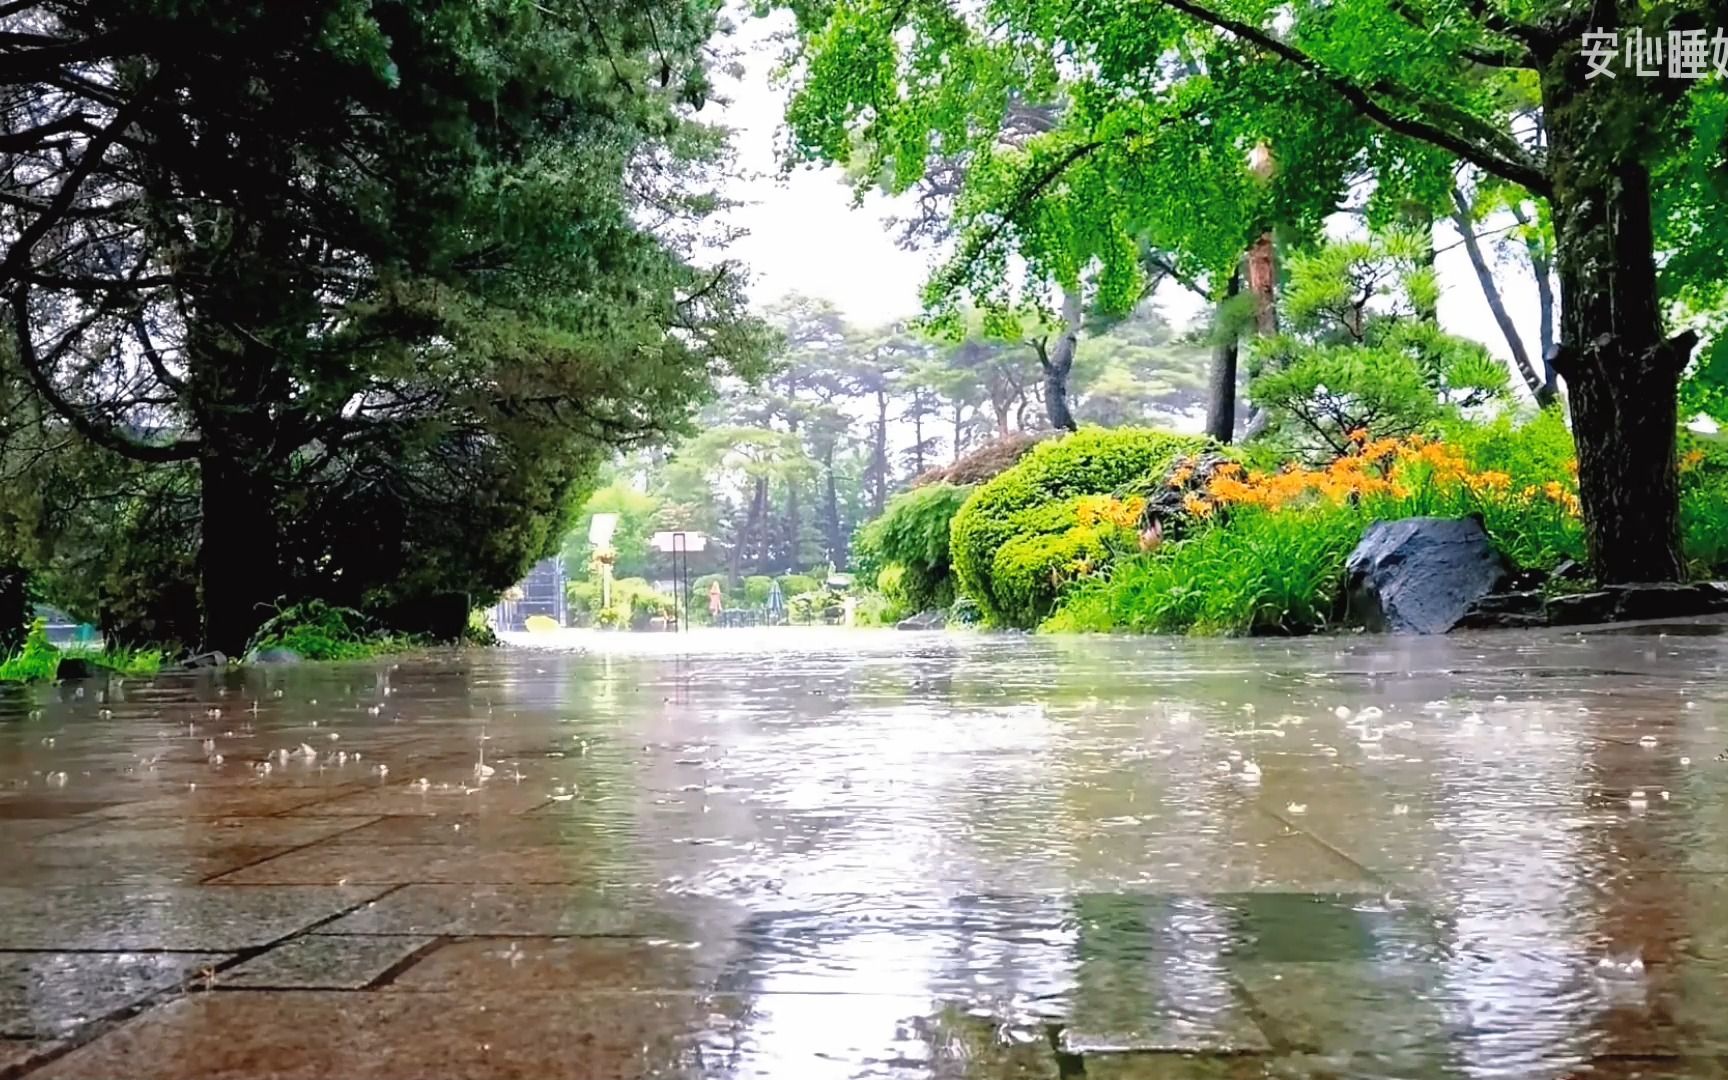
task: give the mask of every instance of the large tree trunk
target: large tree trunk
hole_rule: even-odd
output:
[[[250,638],[271,615],[282,589],[275,487],[266,469],[256,467],[248,454],[214,449],[199,458],[201,515],[198,563],[200,578],[204,647],[237,657],[242,655]]]
[[[1227,308],[1231,301],[1240,294],[1242,277],[1239,265],[1227,282],[1224,298],[1219,304],[1214,330],[1216,337],[1213,347],[1208,383],[1206,433],[1221,443],[1230,443],[1233,437],[1236,417],[1236,387],[1239,352],[1239,339]]]
[[[22,648],[32,613],[28,595],[28,574],[21,566],[0,558],[0,661]]]
[[[1582,500],[1591,565],[1603,582],[1678,580],[1684,571],[1679,542],[1676,444],[1678,383],[1695,338],[1688,332],[1669,342],[1663,334],[1654,261],[1649,175],[1637,159],[1637,147],[1604,150],[1614,137],[1599,131],[1615,101],[1603,87],[1583,87],[1581,77],[1559,68],[1544,73],[1544,103],[1551,139],[1553,196],[1562,319],[1555,365],[1569,385]]]
[[[1073,432],[1079,428],[1070,407],[1068,383],[1075,357],[1083,314],[1083,301],[1078,289],[1064,289],[1062,310],[1063,326],[1053,348],[1045,349],[1041,342],[1037,351],[1043,373],[1045,413],[1054,430]]]
[[[1476,234],[1472,205],[1460,189],[1454,188],[1452,195],[1455,208],[1452,219],[1458,230],[1487,305],[1511,352],[1515,368],[1539,404],[1545,407],[1552,402],[1551,388],[1545,376],[1546,363],[1541,361],[1541,370],[1533,363],[1522,337],[1508,311]]]

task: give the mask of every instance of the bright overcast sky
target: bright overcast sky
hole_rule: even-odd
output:
[[[727,253],[750,268],[752,300],[760,306],[794,291],[830,300],[853,322],[868,327],[919,313],[919,291],[933,259],[930,252],[901,250],[888,220],[896,211],[897,202],[876,194],[854,208],[852,191],[838,170],[801,168],[782,178],[777,154],[786,95],[784,88],[771,85],[770,76],[781,49],[768,35],[790,23],[782,15],[771,21],[742,17],[734,43],[743,47],[743,80],[717,76],[727,107],[714,111],[714,119],[732,127],[739,168],[746,174],[727,190],[741,205],[730,213],[730,222],[748,231]],[[1510,353],[1489,312],[1456,233],[1447,222],[1437,232],[1441,323],[1449,330],[1483,342],[1502,358]],[[1506,270],[1498,274],[1508,306],[1528,346],[1535,348],[1537,321],[1534,288],[1527,271]],[[1199,315],[1204,305],[1174,285],[1155,298],[1173,324],[1184,325]]]

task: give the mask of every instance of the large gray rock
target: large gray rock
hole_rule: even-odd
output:
[[[294,650],[283,647],[268,647],[254,650],[248,658],[250,663],[264,665],[294,665],[302,662],[303,657]]]
[[[920,631],[939,630],[945,628],[947,621],[947,613],[942,611],[931,610],[917,614],[901,620],[896,625],[897,630]]]
[[[1346,562],[1348,618],[1371,630],[1420,634],[1443,634],[1455,627],[1473,603],[1502,588],[1511,573],[1508,564],[1494,547],[1478,519],[1411,518],[1371,525]]]

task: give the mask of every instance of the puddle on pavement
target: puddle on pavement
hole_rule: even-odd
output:
[[[746,631],[582,640],[589,652],[517,649],[372,665],[270,669],[0,694],[0,1035],[32,1050],[7,1075],[183,1075],[193,1046],[244,1026],[236,1067],[291,1035],[266,1002],[316,1011],[324,1000],[367,1038],[307,1060],[305,1075],[393,1076],[415,1059],[364,1049],[413,1042],[431,1014],[441,1032],[419,1050],[450,1059],[591,1029],[598,1041],[581,1074],[765,1077],[1307,1076],[1707,1076],[1728,1048],[1728,769],[1720,635],[1672,628],[1647,633],[1226,642]],[[517,1024],[466,1037],[494,998],[517,1002]],[[480,1056],[463,1075],[528,1075],[532,1059]]]

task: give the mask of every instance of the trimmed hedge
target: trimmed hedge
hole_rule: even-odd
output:
[[[1036,538],[1063,536],[1077,524],[1071,505],[1051,508],[1080,496],[1112,494],[1152,474],[1162,474],[1177,457],[1209,448],[1210,440],[1151,429],[1129,428],[1112,430],[1090,429],[1039,444],[1014,467],[975,490],[952,520],[950,553],[959,589],[977,602],[986,621],[992,625],[1031,628],[1052,608],[1059,590],[1051,567],[1103,554],[1092,549],[1097,540],[1078,535],[1059,544],[1036,544]],[[997,581],[999,557],[1003,580]]]

